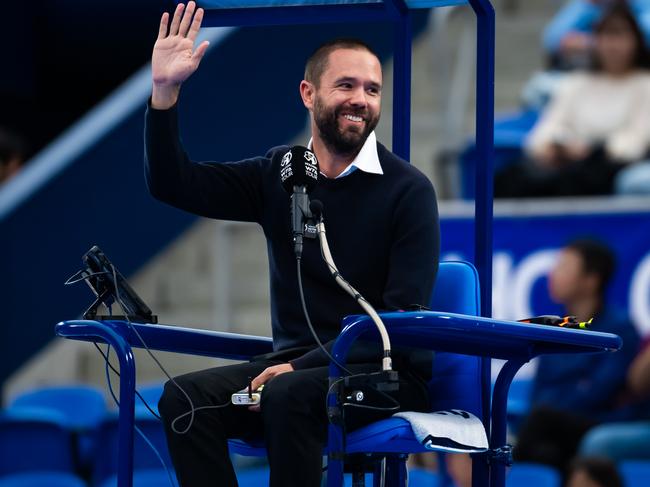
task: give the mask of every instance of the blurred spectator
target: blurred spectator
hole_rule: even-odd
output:
[[[564,69],[587,68],[594,45],[593,27],[603,14],[614,2],[610,0],[569,0],[564,6],[554,17],[546,28],[543,35],[543,45],[550,58],[550,67],[556,69]],[[629,5],[643,33],[646,45],[650,45],[650,0],[630,0]]]
[[[560,86],[526,141],[527,161],[507,167],[495,176],[495,195],[501,197],[556,196],[608,194],[613,191],[615,175],[626,167],[649,170],[650,163],[634,168],[632,164],[645,158],[650,148],[650,84],[649,58],[640,30],[629,10],[622,4],[616,4],[603,17],[596,27],[596,48],[592,72],[570,73],[560,81]]]
[[[585,457],[574,460],[571,465],[567,478],[566,487],[623,487],[624,485],[614,463],[607,459],[594,457]]]
[[[608,423],[595,427],[586,434],[580,446],[580,454],[606,457],[616,462],[628,459],[650,459],[650,339],[647,339],[643,348],[631,365],[627,376],[629,390],[645,405],[645,421],[636,421],[612,423]]]
[[[588,429],[598,423],[616,418],[628,418],[634,411],[622,405],[621,399],[624,394],[627,370],[638,349],[639,339],[637,332],[624,314],[614,311],[605,302],[606,287],[615,270],[614,255],[605,245],[591,240],[577,240],[562,249],[549,276],[549,290],[553,300],[564,305],[566,312],[582,321],[594,318],[590,330],[614,333],[623,338],[623,348],[616,353],[543,355],[540,359],[533,386],[530,415],[523,421],[514,453],[515,460],[541,463],[553,466],[566,476],[570,460],[574,457],[581,439]]]
[[[25,153],[25,149],[21,138],[10,132],[0,128],[0,185],[7,181],[17,173],[24,163]]]

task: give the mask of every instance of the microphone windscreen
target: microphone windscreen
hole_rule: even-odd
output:
[[[280,166],[280,171],[281,183],[283,187],[288,193],[292,194],[294,186],[304,186],[309,193],[316,185],[318,181],[319,171],[318,162],[314,153],[305,147],[301,146],[293,146],[282,158]]]

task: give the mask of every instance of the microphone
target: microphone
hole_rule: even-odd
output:
[[[280,175],[282,187],[291,195],[291,208],[292,232],[296,257],[300,258],[302,254],[305,219],[313,217],[309,208],[308,193],[312,191],[318,182],[319,169],[318,162],[314,153],[303,146],[293,146],[282,158],[280,166]]]

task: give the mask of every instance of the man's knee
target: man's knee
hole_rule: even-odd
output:
[[[274,377],[265,384],[261,397],[261,408],[264,413],[280,414],[288,408],[291,404],[291,398],[296,392],[295,382],[288,376],[291,372]]]
[[[170,422],[174,418],[182,414],[190,408],[187,399],[182,394],[177,385],[171,381],[167,381],[164,386],[163,392],[158,402],[158,410],[162,419],[166,422]]]
[[[275,377],[265,385],[261,397],[261,409],[264,415],[268,415],[276,418],[290,416],[303,412],[310,414],[317,413],[318,405],[324,407],[325,396],[324,393],[313,378],[288,372]]]

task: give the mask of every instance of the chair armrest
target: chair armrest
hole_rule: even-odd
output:
[[[145,348],[142,341],[152,350],[156,350],[237,360],[247,360],[254,356],[268,353],[273,351],[271,338],[166,325],[131,323],[124,321],[71,320],[58,323],[55,327],[55,331],[58,336],[84,341],[103,342],[99,330],[108,328],[123,338],[131,347],[140,348]]]
[[[527,361],[536,356],[544,354],[601,352],[619,350],[623,344],[621,338],[614,334],[583,330],[522,323],[512,321],[450,313],[430,311],[420,312],[393,312],[380,314],[386,326],[392,345],[399,345],[478,356],[485,356],[507,360],[515,359]],[[363,315],[347,316],[343,321],[344,327],[333,349],[335,358],[340,362],[344,361],[349,347],[353,341],[362,336],[371,337],[378,334],[370,317]]]

